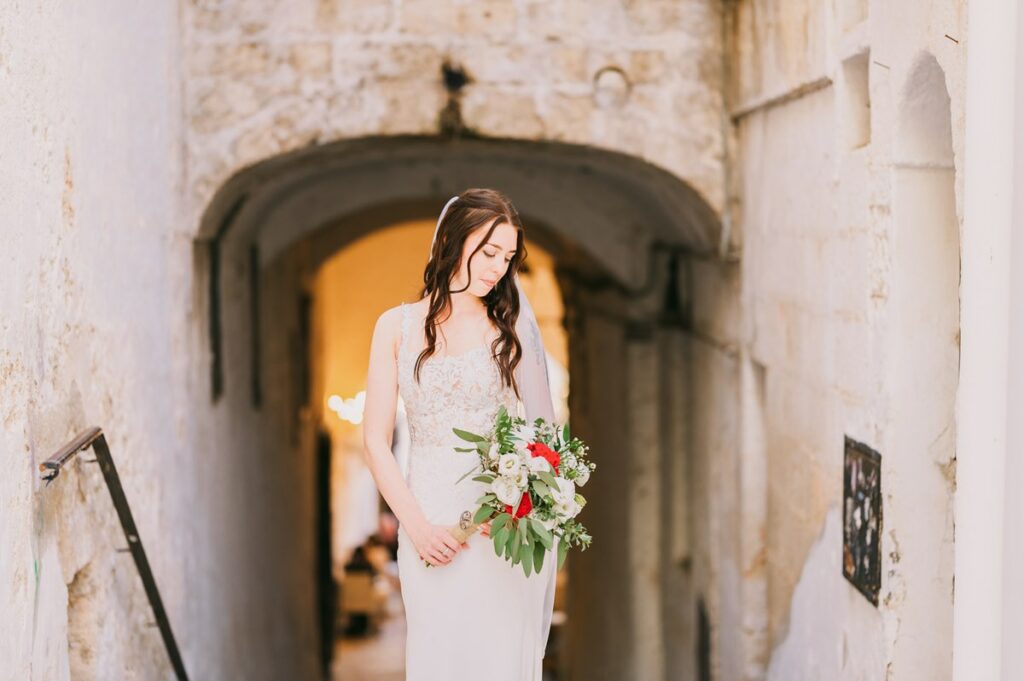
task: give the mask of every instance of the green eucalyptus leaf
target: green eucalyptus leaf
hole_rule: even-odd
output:
[[[453,428],[453,433],[461,439],[466,441],[475,443],[482,442],[486,442],[486,438],[476,434],[456,428]]]
[[[492,521],[492,532],[496,529],[504,529],[508,528],[512,517],[507,513],[499,513]]]
[[[528,538],[527,525],[521,518],[517,525],[515,539],[514,555],[517,561],[522,560],[524,547],[528,546]]]
[[[558,484],[554,475],[550,472],[546,471],[540,471],[537,475],[543,482],[553,489],[558,489]]]
[[[503,552],[506,560],[512,560],[512,550],[513,543],[514,533],[510,533],[509,537],[506,541]]]
[[[511,531],[509,527],[503,527],[497,531],[496,535],[501,538],[499,544],[503,547],[507,543],[508,537]]]
[[[518,539],[518,529],[511,526],[508,529],[508,537],[506,540],[506,557],[511,558],[514,554],[515,549],[520,545]]]
[[[496,555],[501,556],[503,552],[504,543],[506,539],[505,530],[503,529],[495,533],[492,533],[492,539]]]
[[[463,475],[457,480],[455,484],[457,484],[461,482],[474,473],[480,470],[480,466],[478,465],[472,468]]]
[[[490,507],[485,505],[480,507],[475,514],[472,521],[476,524],[484,523],[493,513],[493,509]]]
[[[537,520],[533,520],[532,525],[533,529],[540,541],[546,549],[553,549],[553,538],[550,532]]]

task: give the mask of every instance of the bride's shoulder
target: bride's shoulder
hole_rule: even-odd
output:
[[[387,310],[380,314],[375,323],[372,334],[371,347],[371,356],[379,347],[380,352],[387,352],[393,356],[397,356],[397,352],[400,342],[402,327],[402,306],[398,305]]]
[[[375,325],[375,334],[379,332],[385,333],[389,336],[400,329],[402,316],[404,313],[402,309],[402,304],[388,309],[381,313],[377,319]]]
[[[414,302],[404,302],[385,311],[380,318],[388,322],[395,323],[399,323],[404,319],[411,320],[421,320],[426,316],[429,301],[426,299],[421,299]]]
[[[375,336],[379,334],[389,339],[397,339],[400,335],[404,318],[408,316],[410,318],[417,314],[418,303],[403,303],[388,309],[381,313],[376,322],[374,332]]]

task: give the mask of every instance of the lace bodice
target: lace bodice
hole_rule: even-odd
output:
[[[468,478],[456,483],[468,471],[480,462],[478,456],[471,452],[458,452],[453,448],[469,446],[452,432],[453,427],[484,435],[492,429],[499,408],[503,405],[512,413],[516,413],[517,401],[514,390],[502,384],[498,368],[490,357],[489,346],[483,345],[456,356],[432,356],[425,361],[421,369],[419,382],[415,380],[414,369],[421,343],[416,334],[409,305],[403,304],[401,308],[401,338],[398,357],[398,385],[405,407],[411,442],[409,454],[408,482],[424,513],[432,522],[454,524],[463,511],[474,508],[473,502],[484,490],[482,484]]]
[[[504,405],[512,413],[516,413],[517,399],[511,387],[503,385],[498,367],[491,358],[489,345],[482,345],[461,354],[447,357],[434,355],[426,360],[421,369],[419,382],[415,380],[414,371],[416,359],[421,349],[413,346],[412,315],[409,304],[401,304],[401,321],[402,335],[398,358],[398,385],[406,410],[412,447],[458,445],[461,441],[452,432],[453,427],[485,435],[491,428],[500,406]]]

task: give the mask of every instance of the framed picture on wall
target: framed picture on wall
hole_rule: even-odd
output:
[[[846,436],[844,460],[843,531],[843,573],[847,580],[873,604],[877,607],[881,585],[881,543],[882,521],[881,470],[881,455],[866,445]]]

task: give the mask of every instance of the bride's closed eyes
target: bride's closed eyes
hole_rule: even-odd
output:
[[[494,247],[490,244],[487,244],[482,250],[484,255],[489,258],[493,258],[497,256],[500,250],[496,247]],[[515,251],[511,251],[506,257],[504,261],[506,264],[510,263],[515,254]]]

